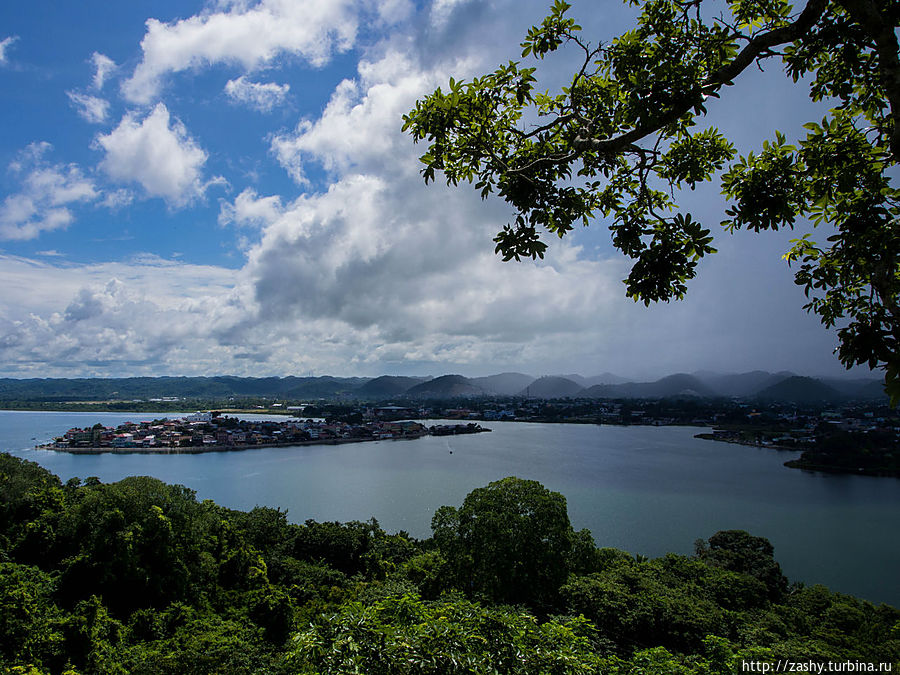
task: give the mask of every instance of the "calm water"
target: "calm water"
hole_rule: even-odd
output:
[[[194,488],[199,496],[239,510],[264,505],[287,509],[290,520],[366,520],[374,515],[387,531],[405,530],[418,537],[430,536],[430,516],[441,504],[459,505],[470,490],[509,475],[536,480],[566,496],[573,526],[590,529],[599,544],[655,557],[669,551],[691,554],[694,541],[724,529],[744,529],[772,540],[779,561],[790,579],[820,584],[878,602],[900,605],[900,479],[813,474],[781,466],[796,454],[693,439],[697,429],[680,427],[628,427],[501,423],[490,423],[493,433],[328,446],[259,449],[240,452],[166,456],[105,454],[84,456],[33,450],[33,446],[72,427],[146,419],[147,414],[39,413],[0,411],[0,449],[44,465],[62,478],[96,476],[107,483],[131,475],[148,475]]]

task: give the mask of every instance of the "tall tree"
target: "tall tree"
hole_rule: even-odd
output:
[[[435,542],[448,561],[461,587],[497,602],[515,604],[522,603],[544,608],[554,604],[560,587],[565,583],[568,573],[568,560],[574,534],[568,516],[565,497],[549,490],[536,481],[508,477],[471,491],[459,509],[445,505],[438,509],[432,521]]]
[[[516,219],[495,236],[496,250],[505,260],[544,257],[543,230],[561,236],[600,215],[609,226],[614,246],[634,261],[625,285],[628,297],[645,302],[682,298],[701,258],[714,251],[710,230],[679,208],[674,196],[679,189],[718,179],[730,205],[721,224],[727,229],[775,230],[793,226],[799,217],[831,225],[835,232],[819,243],[804,235],[785,254],[809,300],[805,307],[839,335],[838,358],[848,367],[859,364],[883,369],[892,401],[900,400],[900,226],[900,191],[891,183],[900,157],[900,62],[895,28],[900,22],[899,0],[810,0],[801,8],[785,0],[726,0],[727,13],[711,15],[724,7],[699,0],[629,0],[642,9],[634,29],[604,44],[585,41],[564,0],[556,0],[547,18],[528,32],[521,55],[539,60],[565,46],[575,52],[571,82],[556,95],[537,89],[536,69],[511,62],[468,83],[451,79],[448,92],[437,89],[404,117],[404,129],[431,145],[422,158],[426,184],[442,171],[448,183],[473,182],[484,198],[495,191],[513,207]],[[806,124],[806,137],[794,146],[777,130],[758,152],[737,158],[733,144],[714,127],[698,127],[710,97],[717,97],[745,71],[770,59],[781,59],[787,76],[808,89],[810,98],[833,105],[823,120]]]

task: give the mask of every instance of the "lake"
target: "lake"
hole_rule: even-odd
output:
[[[459,505],[470,490],[509,475],[533,479],[565,495],[574,528],[589,528],[598,544],[654,557],[669,551],[692,554],[694,541],[724,529],[742,529],[771,540],[783,569],[792,581],[821,584],[871,600],[900,606],[900,479],[820,474],[789,469],[781,465],[798,454],[695,439],[700,429],[685,427],[629,427],[491,422],[492,433],[350,444],[276,448],[192,455],[76,455],[33,449],[36,443],[44,442],[74,426],[111,425],[154,417],[145,413],[60,413],[0,411],[0,449],[39,463],[62,478],[96,476],[106,483],[131,475],[147,475],[193,488],[201,498],[244,511],[260,504],[288,510],[289,520],[367,520],[374,516],[388,532],[404,530],[417,537],[430,537],[430,519],[439,505]]]

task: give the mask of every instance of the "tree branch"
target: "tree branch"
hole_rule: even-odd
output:
[[[604,154],[616,154],[628,146],[677,120],[697,104],[701,96],[714,92],[734,79],[759,57],[770,51],[773,47],[795,41],[808,31],[824,13],[829,0],[811,0],[794,22],[788,25],[754,36],[732,61],[716,69],[698,89],[686,95],[661,116],[646,124],[640,124],[630,131],[617,137],[608,139],[596,139],[577,136],[572,145],[578,150],[588,150]],[[863,2],[868,0],[847,0]]]
[[[874,0],[838,0],[853,20],[861,26],[875,43],[882,83],[891,109],[892,128],[890,142],[890,149],[895,162],[900,162],[900,99],[900,57],[898,57],[898,42],[893,21],[883,15]]]

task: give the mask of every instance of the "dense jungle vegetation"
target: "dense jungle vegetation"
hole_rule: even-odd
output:
[[[900,611],[816,587],[790,583],[783,575],[768,541],[741,531],[720,532],[697,544],[695,556],[668,555],[651,560],[596,546],[589,532],[571,528],[564,497],[534,482],[510,477],[473,491],[459,507],[442,506],[433,518],[433,538],[423,541],[383,531],[376,522],[291,524],[283,510],[259,507],[245,513],[196,499],[193,490],[141,476],[106,485],[93,478],[64,482],[36,464],[0,454],[0,671],[35,675],[53,673],[378,673],[670,674],[739,672],[741,661],[810,660],[900,662]]]

